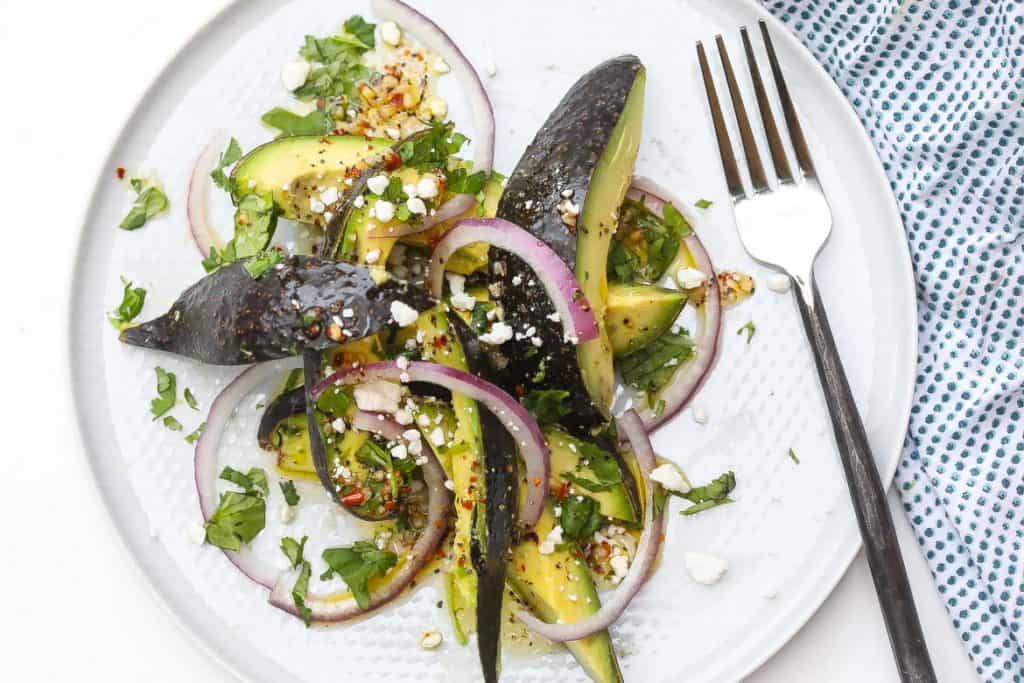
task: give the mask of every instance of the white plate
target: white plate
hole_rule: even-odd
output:
[[[202,271],[184,221],[184,189],[194,158],[214,129],[227,129],[248,149],[271,136],[256,123],[261,112],[289,100],[279,84],[280,66],[293,55],[305,33],[326,34],[353,12],[367,12],[362,3],[253,0],[231,6],[193,39],[157,80],[115,143],[108,168],[150,166],[167,186],[173,210],[134,234],[115,228],[130,201],[127,190],[105,174],[99,180],[81,238],[72,314],[74,393],[92,465],[115,520],[134,554],[172,611],[235,672],[259,681],[322,681],[387,671],[389,679],[475,680],[475,648],[458,648],[449,636],[440,652],[422,653],[415,644],[422,629],[448,627],[435,585],[423,585],[410,599],[374,618],[349,627],[311,631],[265,604],[266,592],[245,582],[217,550],[192,544],[186,534],[200,522],[192,481],[190,446],[147,416],[157,363],[178,373],[180,387],[191,386],[206,408],[215,392],[235,371],[214,369],[121,346],[103,316],[118,300],[121,273],[150,289],[144,316],[159,314]],[[753,670],[789,639],[826,598],[854,556],[859,539],[817,379],[793,302],[762,287],[753,299],[727,315],[723,359],[697,401],[711,415],[707,426],[696,425],[688,412],[657,434],[656,445],[701,482],[731,467],[738,476],[737,503],[691,519],[673,514],[661,568],[613,631],[627,680],[733,681]],[[470,10],[465,2],[433,2],[426,8],[479,66],[496,63],[499,75],[487,81],[498,117],[497,167],[508,172],[552,107],[580,73],[607,57],[634,51],[649,69],[644,142],[636,172],[659,179],[687,200],[711,199],[712,209],[688,211],[718,266],[752,272],[763,286],[768,273],[745,256],[735,234],[694,57],[693,44],[724,32],[739,60],[738,27],[768,16],[752,2],[654,1],[646,5],[563,0],[557,3],[489,3],[488,11]],[[835,230],[818,264],[821,288],[884,481],[891,481],[908,418],[915,361],[915,303],[908,252],[893,197],[867,137],[836,87],[799,44],[772,20],[776,44],[802,115],[835,215]],[[506,656],[505,680],[584,680],[581,670],[562,652],[530,657]],[[690,549],[727,557],[730,571],[716,587],[698,586],[687,577],[682,557]],[[225,460],[268,463],[254,444],[251,407],[236,422]],[[749,347],[735,332],[750,319],[758,332]],[[202,417],[181,406],[175,412],[189,431]],[[465,108],[448,83],[456,120]],[[215,213],[226,226],[227,206],[218,205]],[[786,456],[791,446],[801,458],[798,466]],[[344,523],[330,533],[352,534]]]

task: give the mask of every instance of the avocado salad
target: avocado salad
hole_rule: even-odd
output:
[[[633,172],[642,135],[646,69],[634,55],[614,57],[583,74],[558,104],[509,175],[494,170],[495,127],[492,103],[475,68],[439,26],[400,0],[372,0],[374,18],[351,16],[333,36],[308,36],[281,76],[294,101],[262,116],[276,137],[246,152],[236,140],[215,139],[199,156],[186,193],[189,227],[205,273],[160,316],[139,323],[147,291],[124,279],[122,301],[109,315],[123,343],[219,366],[248,366],[214,398],[183,394],[191,409],[210,398],[206,422],[183,438],[195,445],[195,481],[204,521],[202,538],[269,593],[269,603],[310,627],[365,618],[438,576],[457,647],[476,641],[484,681],[499,680],[503,642],[561,643],[595,682],[624,680],[610,633],[653,571],[667,528],[669,498],[682,499],[681,515],[695,515],[731,501],[736,479],[730,471],[703,485],[692,485],[679,465],[653,452],[649,435],[689,405],[712,371],[722,341],[724,309],[754,292],[749,275],[717,272],[678,199]],[[287,526],[311,499],[326,501],[331,515],[356,517],[365,537],[329,548],[307,535],[274,535],[280,556],[265,557],[252,546],[275,515]],[[222,461],[220,442],[242,402],[259,415],[253,444],[262,449],[263,468]],[[137,199],[121,228],[137,231],[169,206],[167,194],[153,181],[131,179]],[[171,413],[179,395],[176,376],[158,367],[152,414],[169,430],[186,432]],[[469,126],[457,128],[436,85],[442,77],[457,80],[471,111]],[[225,239],[208,214],[210,193],[225,191],[234,205],[233,232]],[[274,238],[282,221],[298,223],[312,237],[306,246]],[[441,633],[427,630],[419,641],[424,650],[441,646]],[[253,404],[251,396],[271,384],[276,389]]]

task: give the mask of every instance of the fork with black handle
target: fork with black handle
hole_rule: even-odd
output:
[[[766,26],[762,20],[760,28],[797,163],[797,173],[789,165],[781,132],[776,124],[748,32],[741,28],[741,36],[778,184],[772,188],[764,168],[737,81],[721,35],[716,40],[752,184],[752,193],[745,191],[703,44],[697,43],[697,51],[726,181],[732,197],[738,233],[749,255],[786,273],[792,280],[800,312],[815,359],[872,575],[901,679],[906,682],[925,683],[936,680],[920,624],[882,483],[815,283],[813,266],[832,229],[832,217]]]

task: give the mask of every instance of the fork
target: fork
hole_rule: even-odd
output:
[[[765,21],[760,21],[760,29],[797,164],[796,174],[790,165],[780,130],[777,126],[747,29],[741,27],[741,37],[777,183],[770,185],[723,38],[715,37],[752,185],[751,194],[745,190],[703,44],[697,43],[698,58],[728,189],[731,194],[739,236],[747,252],[757,260],[782,271],[790,278],[821,382],[873,579],[901,680],[916,683],[936,681],[909,584],[884,489],[814,279],[814,262],[832,230],[832,214],[818,176]]]

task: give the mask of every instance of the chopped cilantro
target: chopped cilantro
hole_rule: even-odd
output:
[[[280,131],[280,137],[303,136],[320,136],[329,134],[334,129],[334,124],[328,115],[321,111],[313,111],[303,117],[293,112],[277,107],[262,116],[261,121],[265,124]]]
[[[282,537],[280,546],[282,551],[288,559],[292,568],[298,568],[300,564],[304,561],[303,554],[305,545],[309,536],[304,536],[301,541],[297,541],[293,538],[289,537]]]
[[[397,563],[397,557],[395,553],[378,549],[372,542],[360,541],[349,547],[325,549],[322,556],[329,568],[320,578],[326,581],[336,574],[345,582],[359,606],[365,610],[369,604],[369,595],[367,584],[370,579],[383,575]]]
[[[272,195],[268,193],[267,195],[251,194],[247,195],[240,200],[235,215],[234,237],[231,241],[234,245],[236,258],[244,258],[257,255],[266,249],[276,229],[278,214]]]
[[[237,259],[234,242],[230,240],[222,250],[218,250],[215,246],[211,246],[209,255],[201,262],[206,272],[212,272],[225,265],[235,262]]]
[[[300,502],[300,497],[292,480],[288,480],[279,482],[279,486],[286,501],[287,505],[294,507]]]
[[[167,372],[162,368],[156,366],[155,370],[157,377],[157,391],[158,397],[151,400],[150,407],[154,420],[163,416],[174,407],[176,400],[176,377],[174,373]]]
[[[169,206],[168,198],[160,188],[153,185],[146,185],[141,179],[133,178],[130,182],[132,188],[138,194],[130,211],[120,224],[120,228],[126,230],[134,230],[142,227],[150,219],[166,210]]]
[[[482,192],[487,180],[487,174],[482,171],[471,174],[464,168],[459,167],[448,171],[446,175],[447,183],[446,187],[448,191],[454,194],[467,194],[476,195]]]
[[[203,422],[192,432],[185,437],[185,441],[190,444],[196,443],[201,435],[203,430],[205,426],[205,422]]]
[[[269,269],[283,261],[283,257],[280,251],[276,249],[270,249],[245,261],[244,268],[253,279],[257,279],[263,275]]]
[[[397,145],[396,150],[405,166],[413,167],[421,171],[429,171],[439,169],[445,169],[450,156],[458,153],[467,140],[464,135],[454,132],[454,127],[452,123],[445,123],[435,122],[427,129],[418,133]]]
[[[737,335],[742,335],[746,332],[746,341],[749,346],[756,332],[756,325],[751,321],[742,327],[737,331]]]
[[[700,209],[705,209],[710,208],[713,204],[713,202],[702,198],[695,202],[695,206]]]
[[[734,489],[736,485],[735,475],[732,471],[728,471],[715,479],[707,485],[693,488],[688,492],[684,494],[673,493],[695,504],[681,511],[681,515],[693,515],[708,509],[733,502],[729,495]]]
[[[191,390],[188,388],[184,388],[184,398],[189,407],[195,410],[199,410],[198,402]]]
[[[523,400],[523,405],[537,420],[541,425],[556,423],[561,419],[572,412],[570,401],[570,392],[560,389],[532,390]]]
[[[115,310],[107,316],[113,326],[119,330],[123,330],[133,319],[137,317],[143,308],[146,296],[146,290],[142,288],[134,288],[132,282],[128,281],[122,275],[121,280],[124,288],[121,302]]]
[[[608,261],[608,274],[611,279],[624,283],[643,282],[655,282],[661,279],[668,268],[678,255],[683,238],[691,234],[692,230],[685,218],[669,203],[663,207],[663,219],[651,211],[642,201],[626,200],[621,206],[619,224],[611,244]]]
[[[576,467],[577,472],[564,472],[560,474],[562,478],[580,488],[593,492],[599,492],[613,489],[622,482],[622,475],[620,467],[615,456],[589,442],[577,442],[580,464]],[[594,480],[577,473],[587,467],[593,474]]]
[[[788,448],[788,454],[789,458],[796,464],[800,465],[800,460],[796,454],[793,448]]]
[[[298,88],[293,95],[301,101],[309,101],[319,98],[342,98],[342,104],[356,100],[358,86],[371,78],[372,74],[362,63],[361,57],[367,51],[373,48],[375,43],[373,33],[374,26],[355,16],[345,22],[344,32],[323,38],[307,35],[299,54],[314,66],[305,84]]]
[[[595,499],[584,495],[570,495],[561,504],[562,511],[560,518],[560,524],[563,530],[564,537],[575,541],[579,541],[592,537],[602,523],[602,517],[600,513],[600,505]]]
[[[358,15],[354,15],[344,22],[343,28],[346,32],[356,38],[367,49],[373,49],[375,46],[375,31],[376,25],[368,22]]]
[[[228,550],[238,551],[243,543],[248,543],[262,531],[266,522],[266,506],[263,497],[255,493],[242,493],[230,491],[222,494],[217,509],[205,525],[206,541],[212,545]]]
[[[175,417],[168,415],[163,418],[163,423],[165,427],[172,431],[182,431],[183,427],[179,421]]]
[[[225,169],[229,167],[241,159],[242,155],[242,150],[236,139],[232,137],[227,148],[221,155],[217,167],[211,172],[211,176],[215,184],[222,189],[229,192],[234,192],[235,189],[233,179],[225,173]]]
[[[654,415],[659,417],[663,414],[667,404],[665,400],[659,399],[656,403],[653,409]]]
[[[694,343],[685,329],[678,332],[667,332],[647,346],[622,358],[619,365],[623,380],[627,385],[638,391],[647,393],[649,397],[658,393],[671,379],[680,365],[694,356]]]
[[[221,473],[219,478],[223,480],[231,482],[242,488],[247,493],[258,495],[266,495],[269,491],[266,475],[264,470],[257,468],[252,468],[245,474],[228,466],[226,466]]]

